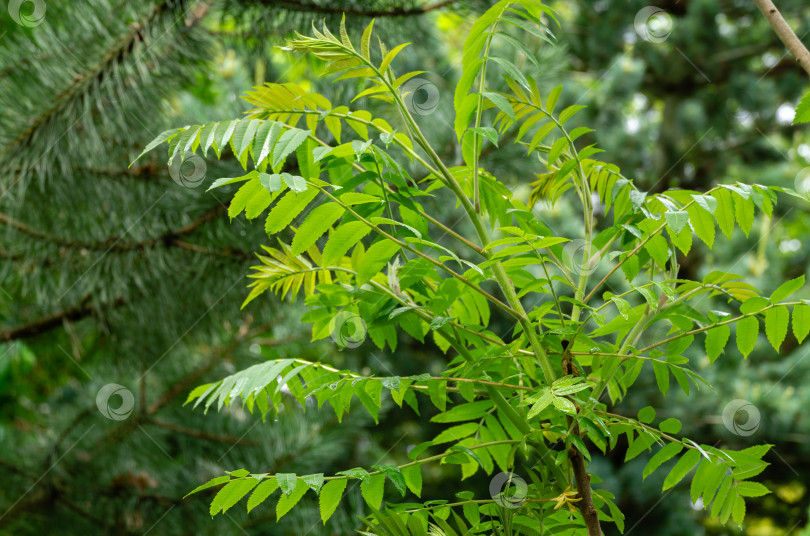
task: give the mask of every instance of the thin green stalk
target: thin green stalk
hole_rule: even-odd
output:
[[[411,513],[439,508],[446,508],[460,506],[467,504],[485,504],[498,503],[498,500],[494,499],[488,499],[476,500],[473,499],[469,500],[461,501],[453,503],[444,503],[425,507],[406,510],[405,513]],[[527,498],[525,499],[521,499],[521,502],[555,502],[557,498],[549,498],[545,499],[539,498],[533,499]]]
[[[529,240],[525,240],[532,248],[540,261],[543,270],[545,275],[548,282],[549,288],[557,309],[561,323],[562,327],[565,327],[565,321],[564,316],[562,312],[561,304],[554,289],[552,280],[546,267],[544,258],[540,253]]]
[[[420,465],[424,463],[444,458],[455,453],[456,452],[445,452],[440,454],[417,460],[398,466],[399,469]],[[514,444],[519,442],[516,440],[502,440],[478,444],[467,447],[472,450],[506,444]],[[353,478],[345,475],[336,475],[338,476],[324,477],[324,481],[346,479]],[[370,475],[385,474],[380,470],[367,472]]]
[[[487,38],[484,50],[480,75],[475,118],[475,129],[480,128],[483,111],[484,98],[483,93],[486,86],[486,75],[489,58],[489,53],[495,33],[495,29],[504,11],[502,10],[498,16]],[[473,132],[473,160],[472,164],[473,170],[473,202],[475,213],[480,214],[479,170],[479,153],[482,137],[478,132]]]
[[[487,259],[491,256],[491,254],[450,228],[440,221],[425,212],[419,212],[422,216],[439,228],[444,232],[454,238],[462,244]],[[308,137],[323,147],[330,147],[330,145],[313,134],[310,133]],[[354,162],[353,167],[361,172],[368,171],[358,164]],[[431,169],[427,163],[423,159],[419,158],[421,162],[426,168]],[[381,131],[380,127],[370,122],[364,122]],[[391,193],[391,188],[383,182],[386,192]],[[436,175],[440,176],[439,171],[433,170]],[[352,120],[363,122],[356,118]]]
[[[316,188],[333,201],[337,203],[358,220],[364,223],[373,229],[380,235],[394,242],[403,248],[416,254],[460,281],[475,291],[481,294],[494,304],[512,316],[518,319],[525,319],[526,314],[523,309],[517,310],[502,302],[465,277],[448,267],[443,263],[436,260],[401,240],[386,232],[376,225],[369,221],[322,187],[308,181],[309,186]]]
[[[744,318],[761,314],[772,308],[780,306],[794,306],[804,304],[799,300],[798,302],[788,302],[771,304],[755,312],[743,314],[739,316],[703,327],[690,330],[657,342],[638,350],[639,354],[645,352],[657,347],[679,339],[688,336],[704,332],[719,326],[735,323]]]
[[[649,305],[645,310],[645,312],[641,319],[635,324],[623,341],[617,353],[619,354],[623,354],[635,336],[641,334],[649,317]],[[618,369],[618,367],[609,378],[604,378],[600,379],[599,383],[594,387],[592,399],[597,402],[601,397],[610,380]]]
[[[547,354],[540,343],[534,328],[528,319],[525,310],[517,296],[514,288],[501,264],[496,262],[491,268],[495,277],[511,308],[520,313],[518,319],[521,326],[529,341],[533,351],[540,364],[546,382],[550,384],[557,378]],[[490,243],[491,239],[489,232],[480,216],[476,211],[441,159],[426,139],[396,91],[392,92],[409,124],[410,129],[418,139],[419,143],[445,176],[448,184],[464,207],[475,228],[480,240],[484,244]]]
[[[625,258],[614,266],[594,287],[581,301],[587,304],[589,300],[593,297],[597,290],[606,282],[608,278],[620,268],[624,262],[635,254],[653,237],[663,230],[666,226],[666,222],[664,222],[639,243]],[[692,200],[683,206],[680,210],[684,210],[697,201]],[[717,186],[707,191],[704,195],[708,195],[721,187]]]
[[[379,184],[381,188],[383,195],[389,219],[394,220],[393,214],[388,196],[387,190],[383,179],[382,174],[376,154],[374,154],[374,159],[375,167],[377,171],[377,176],[379,180]],[[399,239],[397,232],[396,225],[391,224],[392,231],[395,237]]]
[[[486,386],[485,388],[490,398],[498,408],[523,435],[530,435],[533,431],[524,417],[515,410],[495,387],[491,386]],[[557,466],[552,459],[551,463],[545,464],[551,471],[560,490],[567,489],[569,482],[559,466]],[[538,450],[543,460],[551,453],[541,438],[532,442]]]

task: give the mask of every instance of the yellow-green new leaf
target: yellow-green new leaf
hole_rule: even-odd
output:
[[[558,397],[554,396],[552,400],[554,407],[560,411],[572,415],[576,415],[576,407],[573,402],[563,397]]]
[[[306,475],[301,477],[302,481],[308,485],[316,494],[319,494],[324,483],[324,477],[323,473],[319,473],[315,474]]]
[[[421,464],[415,464],[400,469],[408,489],[418,497],[421,497],[422,481]]]
[[[794,335],[800,344],[806,337],[810,331],[810,306],[804,304],[794,305],[793,309],[792,326]]]
[[[276,518],[280,519],[287,513],[297,504],[310,488],[306,485],[302,483],[299,483],[293,492],[289,495],[282,494],[277,504],[276,513]]]
[[[533,405],[527,414],[527,418],[530,419],[541,412],[546,408],[552,403],[554,399],[554,395],[551,390],[545,389],[541,395]]]
[[[730,475],[725,477],[712,503],[712,507],[710,512],[710,516],[714,518],[719,516],[731,489],[731,485],[733,480]]]
[[[370,478],[361,482],[361,494],[368,505],[372,508],[376,510],[380,509],[382,502],[384,489],[385,477],[384,473],[379,473],[370,476]]]
[[[689,222],[689,216],[687,211],[666,211],[665,217],[668,228],[672,230],[676,234],[680,233]]]
[[[271,477],[271,478],[264,480],[256,487],[248,500],[247,507],[247,512],[249,513],[260,504],[273,494],[279,487],[275,477]]]
[[[711,248],[715,238],[715,220],[711,213],[701,206],[697,204],[692,204],[686,209],[689,215],[690,223],[696,235]]]
[[[683,450],[683,445],[680,443],[674,442],[667,444],[652,457],[643,470],[643,479],[645,479],[664,463],[675,456]]]
[[[232,199],[228,209],[228,216],[232,219],[239,215],[248,205],[254,197],[264,191],[266,192],[259,179],[257,172],[254,171],[249,174],[250,178],[248,182],[241,186]]]
[[[215,138],[213,146],[218,158],[220,158],[222,150],[228,143],[236,127],[240,120],[236,119],[231,121],[221,121],[218,125],[215,132]]]
[[[322,260],[323,266],[329,266],[337,264],[340,260],[348,251],[352,247],[356,244],[371,231],[371,228],[363,222],[356,221],[352,222],[344,223],[333,232],[327,241],[323,251]]]
[[[266,221],[265,230],[268,235],[272,235],[279,232],[288,226],[306,207],[318,194],[318,189],[312,188],[302,193],[297,193],[293,191],[288,192],[273,208],[268,215]]]
[[[354,50],[346,29],[345,18],[345,13],[344,13],[341,20],[340,27],[340,32],[341,40],[344,46],[353,51]]]
[[[663,492],[671,488],[681,481],[692,468],[700,461],[701,455],[698,450],[690,450],[682,456],[665,479],[662,490]]]
[[[725,348],[730,336],[730,328],[726,323],[712,328],[706,332],[705,348],[707,355],[712,363],[716,360]]]
[[[245,208],[245,215],[248,220],[251,220],[257,217],[269,207],[274,198],[278,196],[278,193],[272,193],[262,186],[249,200]]]
[[[730,238],[735,224],[735,212],[733,198],[731,192],[725,188],[721,188],[712,194],[717,201],[717,207],[715,214],[719,228],[727,238]]]
[[[211,503],[209,511],[211,516],[213,516],[220,512],[224,513],[233,506],[255,487],[259,484],[259,479],[251,478],[240,479],[232,480],[219,491]]]
[[[284,495],[289,495],[293,493],[297,486],[298,482],[297,475],[294,473],[279,473],[275,477]]]
[[[233,134],[232,142],[234,151],[237,158],[241,158],[242,156],[252,144],[255,135],[260,125],[261,121],[257,119],[253,119],[249,121],[243,120],[238,124]]]
[[[253,149],[253,159],[256,166],[259,166],[267,157],[281,134],[282,128],[282,123],[274,121],[264,121],[259,127],[255,137]]]
[[[153,140],[148,144],[144,150],[129,166],[130,167],[139,159],[159,145],[167,141],[168,141],[183,130],[179,128],[172,129],[166,130],[161,133]]]
[[[291,246],[291,254],[295,256],[299,255],[305,251],[330,229],[335,222],[343,215],[345,209],[337,203],[326,203],[315,208],[307,217],[297,231],[293,239]]]
[[[272,168],[276,169],[280,168],[287,156],[294,151],[306,140],[310,133],[309,130],[292,129],[283,133],[275,145],[273,152]]]
[[[716,465],[708,460],[704,459],[701,462],[692,479],[690,490],[690,497],[695,504],[701,496],[705,496],[704,503],[708,504],[715,493],[727,471],[727,466],[719,461]]]
[[[771,303],[778,303],[784,300],[791,295],[804,286],[806,276],[802,275],[801,276],[786,282],[779,286],[772,294],[770,298]]]
[[[392,257],[400,250],[400,245],[390,240],[385,239],[377,242],[372,245],[364,255],[362,264],[359,267],[356,279],[359,285],[365,284],[381,271]]]
[[[561,94],[562,90],[562,85],[558,85],[552,89],[546,102],[546,109],[549,114],[553,114],[555,106]]]
[[[184,499],[191,495],[203,490],[225,483],[229,482],[232,478],[228,475],[222,475],[211,480],[197,487],[183,497]],[[201,388],[206,386],[200,386],[196,390]],[[191,400],[191,395],[189,395],[189,400]],[[208,384],[209,386],[212,384]]]
[[[733,194],[735,210],[735,214],[738,224],[745,234],[748,237],[754,221],[754,203],[749,199],[747,199],[735,191]]]
[[[406,47],[410,45],[410,43],[404,43],[399,45],[387,53],[382,61],[380,66],[379,71],[384,74],[396,56]]]
[[[759,323],[755,316],[750,316],[737,321],[736,334],[737,347],[744,357],[748,356],[755,346],[759,331]]]
[[[476,422],[471,422],[446,429],[436,436],[433,440],[434,445],[459,440],[469,436],[476,432],[479,428],[479,424]]]
[[[771,493],[762,483],[748,481],[738,482],[737,489],[737,493],[743,497],[759,497]]]
[[[319,500],[320,512],[321,518],[324,524],[332,515],[336,509],[347,485],[347,479],[339,479],[329,481],[322,487]]]
[[[732,518],[737,525],[741,526],[745,516],[746,511],[745,502],[741,496],[738,495],[734,497],[734,502],[732,512]]]
[[[340,195],[339,199],[341,203],[350,206],[361,204],[373,203],[380,204],[382,203],[382,199],[376,196],[358,192],[350,192]]]
[[[361,39],[361,56],[365,59],[370,61],[370,43],[374,22],[373,18],[372,20],[365,29]]]
[[[790,317],[787,307],[783,306],[779,306],[767,310],[765,314],[765,326],[767,338],[776,351],[778,351],[787,334]]]

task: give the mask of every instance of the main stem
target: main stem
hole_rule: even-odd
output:
[[[488,244],[491,240],[490,234],[474,205],[470,201],[443,162],[426,139],[396,91],[392,91],[412,132],[416,135],[421,145],[443,174],[448,184],[464,207],[483,245]],[[529,320],[512,284],[500,263],[495,263],[492,267],[493,273],[510,306],[520,313],[519,323],[526,335],[543,372],[546,382],[550,385],[557,377],[548,356],[540,343],[534,328]],[[602,532],[591,492],[590,481],[581,453],[573,449],[567,454],[575,476],[578,493],[582,500],[579,506],[586,524],[589,536],[601,536]],[[515,411],[494,387],[486,386],[487,392],[494,402],[522,432],[527,434],[531,432],[531,427]],[[583,205],[585,209],[586,229],[589,248],[592,233],[591,216],[587,194],[587,181],[583,194]],[[583,270],[578,287],[577,296],[582,297],[588,278],[587,270]],[[556,479],[559,483],[567,481],[561,473],[560,468],[550,463]]]
[[[598,516],[598,512],[595,507],[591,491],[590,477],[585,466],[584,458],[582,454],[574,448],[571,448],[567,454],[571,463],[578,493],[581,500],[578,506],[583,516],[589,536],[602,536],[601,528]]]
[[[493,273],[510,307],[519,313],[519,322],[538,360],[546,382],[550,385],[556,378],[556,374],[545,351],[540,343],[534,328],[528,319],[525,310],[517,296],[514,288],[500,263],[495,263],[492,267]],[[491,241],[491,236],[486,226],[478,213],[443,162],[435,152],[415,122],[397,93],[392,92],[401,103],[400,109],[404,110],[403,114],[412,131],[417,137],[420,144],[437,166],[447,181],[449,186],[461,203],[472,222],[481,241],[484,245]]]

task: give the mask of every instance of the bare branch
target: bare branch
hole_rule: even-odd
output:
[[[92,315],[94,309],[89,303],[89,299],[85,298],[77,305],[56,312],[49,315],[19,326],[0,331],[0,342],[10,342],[15,340],[29,338],[40,334],[62,325],[63,321],[69,321],[74,322]],[[112,307],[116,307],[125,303],[121,298],[112,303]]]
[[[55,244],[72,248],[81,248],[90,250],[117,251],[130,251],[147,248],[159,243],[174,244],[185,249],[195,250],[203,248],[179,240],[177,238],[191,233],[205,223],[212,219],[223,209],[218,205],[190,223],[178,229],[171,230],[159,236],[136,242],[124,242],[121,237],[112,236],[100,241],[93,241],[75,240],[54,235],[46,231],[32,227],[4,213],[0,213],[0,224],[4,224],[30,236],[51,242]]]
[[[775,5],[772,0],[754,0],[754,2],[763,14],[773,28],[779,38],[795,58],[798,64],[810,75],[810,52],[787,23]]]
[[[247,439],[225,434],[217,434],[203,431],[195,428],[191,428],[155,418],[149,418],[146,422],[162,428],[192,437],[214,442],[226,443],[232,445],[237,443],[248,446],[255,446],[262,443],[254,440]]]

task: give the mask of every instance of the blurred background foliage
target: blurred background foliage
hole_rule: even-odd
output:
[[[156,152],[128,168],[145,144],[164,128],[236,116],[248,107],[237,96],[256,83],[293,81],[306,84],[340,104],[358,91],[357,86],[318,78],[319,64],[278,50],[288,35],[323,19],[334,27],[343,11],[354,33],[371,19],[388,44],[411,41],[401,70],[422,70],[429,84],[413,97],[425,109],[419,120],[450,163],[461,160],[452,127],[452,92],[460,70],[459,53],[474,15],[489,5],[487,1],[375,0],[168,0],[22,3],[21,13],[0,12],[0,446],[0,534],[352,534],[364,506],[356,489],[324,529],[313,502],[276,522],[272,507],[261,507],[249,517],[237,509],[211,520],[204,496],[181,497],[202,481],[242,466],[256,472],[328,473],[370,463],[402,463],[407,449],[437,432],[410,411],[386,414],[377,428],[359,411],[339,427],[330,413],[289,407],[272,423],[238,409],[205,416],[182,405],[190,388],[268,358],[297,356],[378,374],[438,373],[446,359],[437,348],[404,338],[394,356],[377,350],[370,341],[342,352],[330,339],[311,344],[309,328],[299,321],[304,306],[265,297],[240,310],[254,253],[267,240],[260,225],[225,217],[228,193],[178,185]],[[566,104],[588,104],[579,121],[597,131],[590,135],[642,190],[656,191],[679,186],[700,190],[735,181],[793,187],[796,175],[810,164],[808,129],[791,126],[794,106],[809,84],[752,2],[745,0],[676,0],[653,3],[662,12],[638,26],[635,18],[648,1],[549,2],[561,14],[557,46],[528,41],[536,63],[521,55],[513,61],[548,89],[562,82]],[[627,533],[684,534],[809,535],[810,429],[807,350],[789,336],[779,357],[762,337],[756,351],[744,361],[732,344],[711,368],[698,343],[690,349],[692,365],[714,386],[687,397],[676,390],[661,398],[651,373],[621,406],[630,414],[649,404],[685,423],[683,434],[700,442],[740,448],[757,443],[773,443],[764,480],[775,493],[750,504],[745,527],[713,525],[681,486],[662,496],[658,479],[641,480],[642,456],[625,465],[621,449],[592,462],[627,517]],[[767,294],[782,281],[805,274],[810,261],[808,204],[782,196],[772,221],[759,220],[749,238],[738,231],[710,252],[697,245],[682,262],[683,276],[699,278],[716,268],[738,273]],[[516,147],[487,154],[483,164],[525,200],[538,166]],[[105,418],[96,406],[96,394],[106,384],[120,384],[134,394],[134,411],[121,421]],[[535,213],[560,236],[577,235],[576,207],[562,200],[553,207],[539,204]],[[752,435],[737,435],[722,424],[722,409],[735,399],[749,400],[758,423]],[[799,36],[810,34],[810,5],[800,0],[783,0],[778,5]],[[448,496],[445,468],[432,466],[425,479],[424,500]],[[206,161],[207,181],[238,172],[236,162]],[[456,212],[437,205],[434,212],[454,227],[467,225]],[[486,495],[488,477],[477,474],[464,487]],[[371,104],[375,114],[386,115],[385,104]]]

